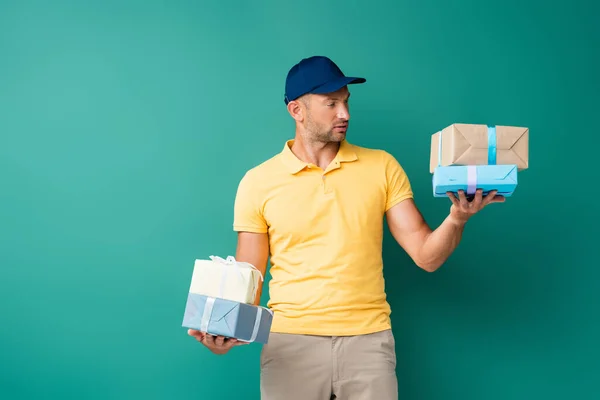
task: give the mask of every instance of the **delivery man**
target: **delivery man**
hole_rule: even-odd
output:
[[[483,197],[480,190],[472,201],[468,201],[464,193],[448,194],[452,203],[447,217],[436,230],[430,229],[414,202],[409,178],[397,160],[386,151],[355,146],[346,140],[350,121],[348,85],[366,82],[364,78],[345,76],[335,63],[327,57],[316,56],[302,60],[289,71],[285,86],[285,102],[289,114],[295,121],[295,138],[284,143],[281,152],[246,172],[239,185],[235,201],[233,227],[238,233],[236,260],[254,264],[264,275],[270,255],[269,307],[274,314],[270,338],[260,354],[262,400],[327,400],[331,398],[387,400],[398,399],[395,344],[390,321],[390,306],[386,300],[382,260],[383,218],[387,219],[392,236],[418,266],[428,272],[436,271],[457,247],[468,219],[491,203],[505,200],[494,191]],[[224,354],[242,342],[190,330],[190,334],[216,354]],[[259,303],[261,288],[255,302]]]

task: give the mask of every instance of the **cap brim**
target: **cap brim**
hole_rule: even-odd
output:
[[[310,91],[310,93],[317,94],[323,94],[335,92],[340,89],[350,84],[359,84],[367,82],[365,78],[357,77],[341,77],[341,78],[328,82]]]

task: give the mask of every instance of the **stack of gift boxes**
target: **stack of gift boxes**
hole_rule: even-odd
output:
[[[183,327],[194,329],[213,335],[236,339],[247,342],[267,343],[273,318],[271,310],[254,304],[258,293],[259,283],[263,278],[262,274],[251,264],[237,261],[231,256],[225,259],[211,255],[208,260],[195,260],[184,314]]]
[[[477,189],[482,189],[484,195],[495,189],[498,195],[507,197],[512,196],[517,186],[517,174],[528,167],[529,137],[529,129],[525,127],[485,125],[479,124],[456,124],[451,125],[432,135],[431,141],[430,164],[430,171],[433,175],[433,197],[447,197],[448,191],[457,194],[460,189],[469,197],[473,197]]]

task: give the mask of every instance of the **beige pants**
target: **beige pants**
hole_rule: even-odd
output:
[[[395,371],[396,365],[395,343],[391,330],[365,335],[345,337],[330,337],[272,333],[267,344],[263,346],[260,359],[261,367],[261,400],[268,400],[398,400],[398,385]]]

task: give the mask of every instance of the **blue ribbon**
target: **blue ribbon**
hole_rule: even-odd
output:
[[[442,137],[443,129],[439,132],[438,151],[438,166],[441,166],[442,164]]]
[[[497,161],[496,160],[497,153],[496,132],[496,127],[494,126],[488,126],[487,131],[488,129],[488,165],[495,165]]]

